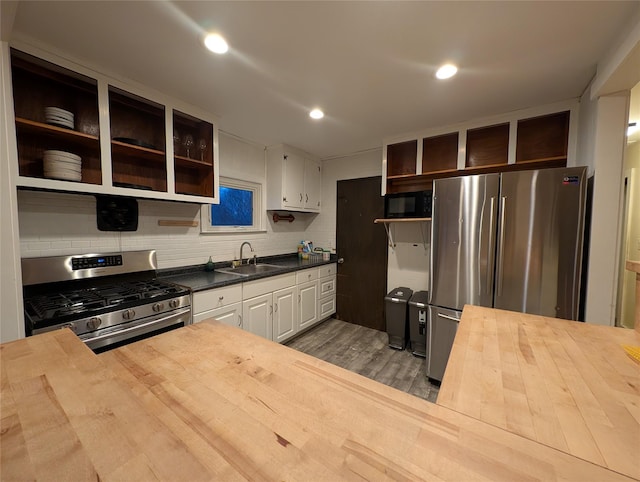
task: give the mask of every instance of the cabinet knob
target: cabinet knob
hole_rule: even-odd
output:
[[[222,301],[224,298],[224,296],[219,296],[219,301]]]
[[[283,197],[283,202],[287,202],[287,198],[285,197]]]

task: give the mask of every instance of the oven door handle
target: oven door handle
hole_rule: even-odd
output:
[[[156,318],[150,321],[120,330],[114,330],[104,334],[93,337],[84,338],[81,334],[80,337],[85,343],[91,343],[105,339],[114,336],[114,335],[119,336],[126,333],[138,331],[143,328],[164,322],[188,313],[192,310],[190,307],[180,311],[171,313],[170,315],[160,318]]]

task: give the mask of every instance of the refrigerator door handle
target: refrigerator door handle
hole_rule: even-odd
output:
[[[494,244],[491,242],[489,242],[487,248],[487,271],[486,280],[487,290],[491,290],[492,281],[493,263],[493,249]],[[491,197],[490,200],[489,236],[492,238],[492,234],[490,234],[495,232],[494,223],[494,211],[495,197]]]
[[[501,197],[500,218],[500,226],[499,230],[500,234],[499,239],[499,247],[497,275],[498,276],[497,285],[497,297],[502,295],[504,256],[505,220],[506,200],[506,196]]]
[[[440,313],[437,313],[437,316],[445,319],[457,322],[461,321],[459,319],[451,316]]]

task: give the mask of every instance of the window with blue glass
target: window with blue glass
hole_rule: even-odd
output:
[[[220,203],[211,205],[211,226],[253,226],[253,191],[249,190],[224,186],[221,186],[219,190],[220,196]]]
[[[203,205],[201,212],[201,232],[220,232],[253,231],[261,231],[261,184],[241,180],[221,177],[219,189],[219,204]]]

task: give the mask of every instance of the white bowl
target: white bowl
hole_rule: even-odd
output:
[[[54,171],[44,170],[44,177],[48,178],[52,178],[56,179],[74,181],[81,181],[82,178],[81,173],[70,172],[63,170],[52,170]]]
[[[45,107],[45,114],[52,114],[61,116],[69,119],[73,119],[75,115],[71,112],[57,107]]]
[[[74,129],[75,125],[74,123],[70,121],[66,121],[50,119],[46,119],[46,123],[49,124],[67,128],[72,129]]]
[[[58,156],[43,156],[43,160],[48,161],[46,162],[62,163],[75,166],[79,166],[81,165],[81,161],[74,160],[69,158],[66,158]]]
[[[44,160],[43,166],[45,170],[66,170],[76,172],[81,172],[81,165],[75,165],[71,164]]]
[[[56,150],[45,150],[44,152],[44,156],[48,157],[52,155],[55,156],[64,158],[68,158],[79,162],[81,161],[81,157],[75,154],[64,151]]]

